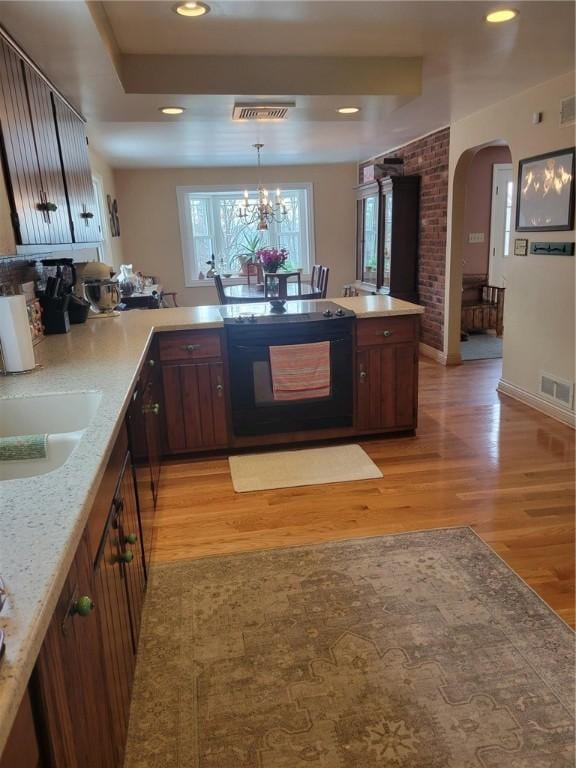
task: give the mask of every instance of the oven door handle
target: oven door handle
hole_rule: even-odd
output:
[[[309,343],[310,344],[319,343],[318,341],[312,342],[308,342],[298,342],[295,344],[290,342],[286,344],[270,344],[250,346],[242,345],[232,345],[232,349],[247,352],[252,352],[260,350],[264,350],[266,351],[272,346],[301,346]],[[336,339],[327,339],[331,345],[334,344],[342,344],[350,341],[350,337],[343,337]]]

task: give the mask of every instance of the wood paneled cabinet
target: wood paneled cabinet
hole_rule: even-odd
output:
[[[414,302],[418,301],[417,273],[418,267],[419,194],[420,176],[385,177],[357,188],[357,279],[393,297]]]
[[[159,341],[160,359],[162,363],[162,382],[164,409],[164,429],[166,452],[173,453],[195,450],[207,450],[225,447],[229,444],[227,398],[225,369],[222,353],[223,342],[219,331],[192,331],[192,332],[161,333]]]
[[[50,245],[77,242],[95,242],[101,239],[83,121],[73,112],[29,63],[4,39],[0,36],[0,99],[1,157],[11,210],[11,217],[17,245]]]
[[[13,754],[28,755],[27,744],[31,734],[38,733],[38,757],[31,751],[30,768],[119,768],[122,764],[128,723],[130,699],[145,582],[145,576],[136,496],[126,430],[122,429],[103,479],[89,520],[65,583],[38,657],[29,688],[34,708],[33,727],[29,710],[27,719],[17,721],[8,746],[17,747]],[[28,768],[28,763],[8,762],[11,752],[5,752],[0,763],[1,768]]]
[[[132,400],[128,412],[129,439],[136,482],[142,539],[146,565],[150,559],[153,541],[155,511],[159,486],[163,445],[163,411],[164,407],[161,383],[161,373],[158,361],[157,339],[153,339],[152,344],[132,396]]]
[[[355,422],[357,430],[374,432],[415,429],[417,421],[418,361],[418,316],[379,318],[359,320],[357,328],[356,377],[356,407]]]
[[[53,93],[54,113],[68,205],[72,238],[75,243],[95,242],[102,239],[100,222],[98,214],[87,147],[87,139],[84,124],[57,95]]]

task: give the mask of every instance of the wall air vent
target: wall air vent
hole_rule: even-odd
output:
[[[541,373],[540,382],[540,394],[550,400],[568,407],[572,406],[574,387],[574,383],[559,378],[546,373]]]
[[[271,103],[267,104],[261,103],[235,103],[233,111],[233,120],[238,121],[255,121],[284,120],[287,116],[289,110],[295,107],[295,102],[284,102],[280,103]]]
[[[560,126],[570,126],[576,124],[576,96],[571,96],[561,100],[560,121]]]

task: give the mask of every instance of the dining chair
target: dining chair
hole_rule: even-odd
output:
[[[220,275],[215,275],[213,279],[217,292],[220,306],[231,302],[226,295],[224,289],[222,279]]]
[[[311,273],[311,281],[310,281],[312,288],[317,288],[317,284],[319,273],[320,267],[317,265],[313,265]]]
[[[321,294],[321,298],[326,298],[327,293],[328,281],[330,269],[327,267],[323,267],[319,267],[320,274],[319,274],[317,286],[315,286]]]

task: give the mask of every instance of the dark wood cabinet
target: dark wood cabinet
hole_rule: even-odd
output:
[[[157,343],[154,339],[140,376],[133,393],[128,415],[129,438],[136,484],[139,514],[145,565],[147,570],[150,559],[153,541],[155,508],[158,495],[161,467],[162,448],[163,402]]]
[[[416,428],[417,416],[418,348],[418,316],[367,319],[358,321],[356,364],[356,429],[364,431],[411,430]]]
[[[71,241],[71,234],[67,220],[67,211],[62,174],[54,165],[59,162],[53,119],[51,132],[48,125],[51,113],[50,94],[44,82],[34,77],[30,69],[7,43],[0,39],[0,122],[2,130],[2,159],[11,207],[12,220],[17,242],[22,245],[67,243]],[[49,211],[50,203],[58,207],[55,211]],[[30,88],[26,79],[30,78]]]
[[[101,619],[102,652],[104,665],[102,684],[110,710],[110,732],[107,739],[113,744],[114,757],[113,766],[122,765],[129,713],[131,686],[135,665],[135,659],[130,614],[122,562],[120,558],[122,550],[117,510],[114,510],[102,541],[100,552],[95,569],[95,600],[99,608]]]
[[[130,614],[130,620],[134,654],[136,653],[139,636],[142,605],[145,589],[145,576],[143,552],[138,512],[131,460],[128,453],[114,503],[113,509],[111,526],[118,531],[119,563],[125,583],[127,602]]]
[[[85,125],[56,94],[52,94],[56,128],[66,190],[73,240],[77,243],[95,242],[102,238],[87,148]]]
[[[99,216],[97,211],[83,121],[54,90],[36,68],[4,37],[0,35],[0,143],[2,162],[11,209],[11,216],[17,244],[27,246],[96,242],[102,239]]]
[[[163,382],[166,444],[169,452],[203,449],[207,450],[225,447],[228,443],[227,413],[224,380],[224,367],[221,362],[211,363],[167,366],[163,366]]]
[[[0,768],[47,768],[41,757],[34,715],[29,691],[26,691],[7,742],[0,758]]]
[[[357,280],[373,285],[380,292],[409,301],[418,301],[417,280],[420,176],[399,176],[384,178],[357,187]]]
[[[56,768],[82,768],[87,765],[114,766],[114,755],[110,738],[111,721],[107,695],[110,689],[104,686],[105,666],[101,642],[100,629],[104,616],[104,606],[98,597],[93,578],[92,563],[84,535],[81,542],[46,635],[37,661],[32,684],[36,696],[40,702],[43,742],[47,755],[47,764]]]
[[[225,365],[222,356],[224,347],[222,337],[218,331],[202,331],[178,332],[161,334],[159,340],[159,354],[162,365],[162,396],[164,415],[164,436],[166,452],[171,453],[199,450],[208,450],[226,447],[229,443]]]
[[[42,242],[53,244],[72,242],[72,236],[69,215],[52,102],[52,92],[47,84],[27,63],[22,62],[28,98],[33,136],[37,159],[42,198],[40,202],[43,218]],[[47,204],[55,206],[55,210],[46,209]]]
[[[131,457],[127,447],[127,434],[123,427],[112,452],[91,514],[60,596],[36,663],[27,694],[0,762],[1,768],[116,768],[122,765],[128,724],[130,701],[145,584],[145,576],[136,497]]]

